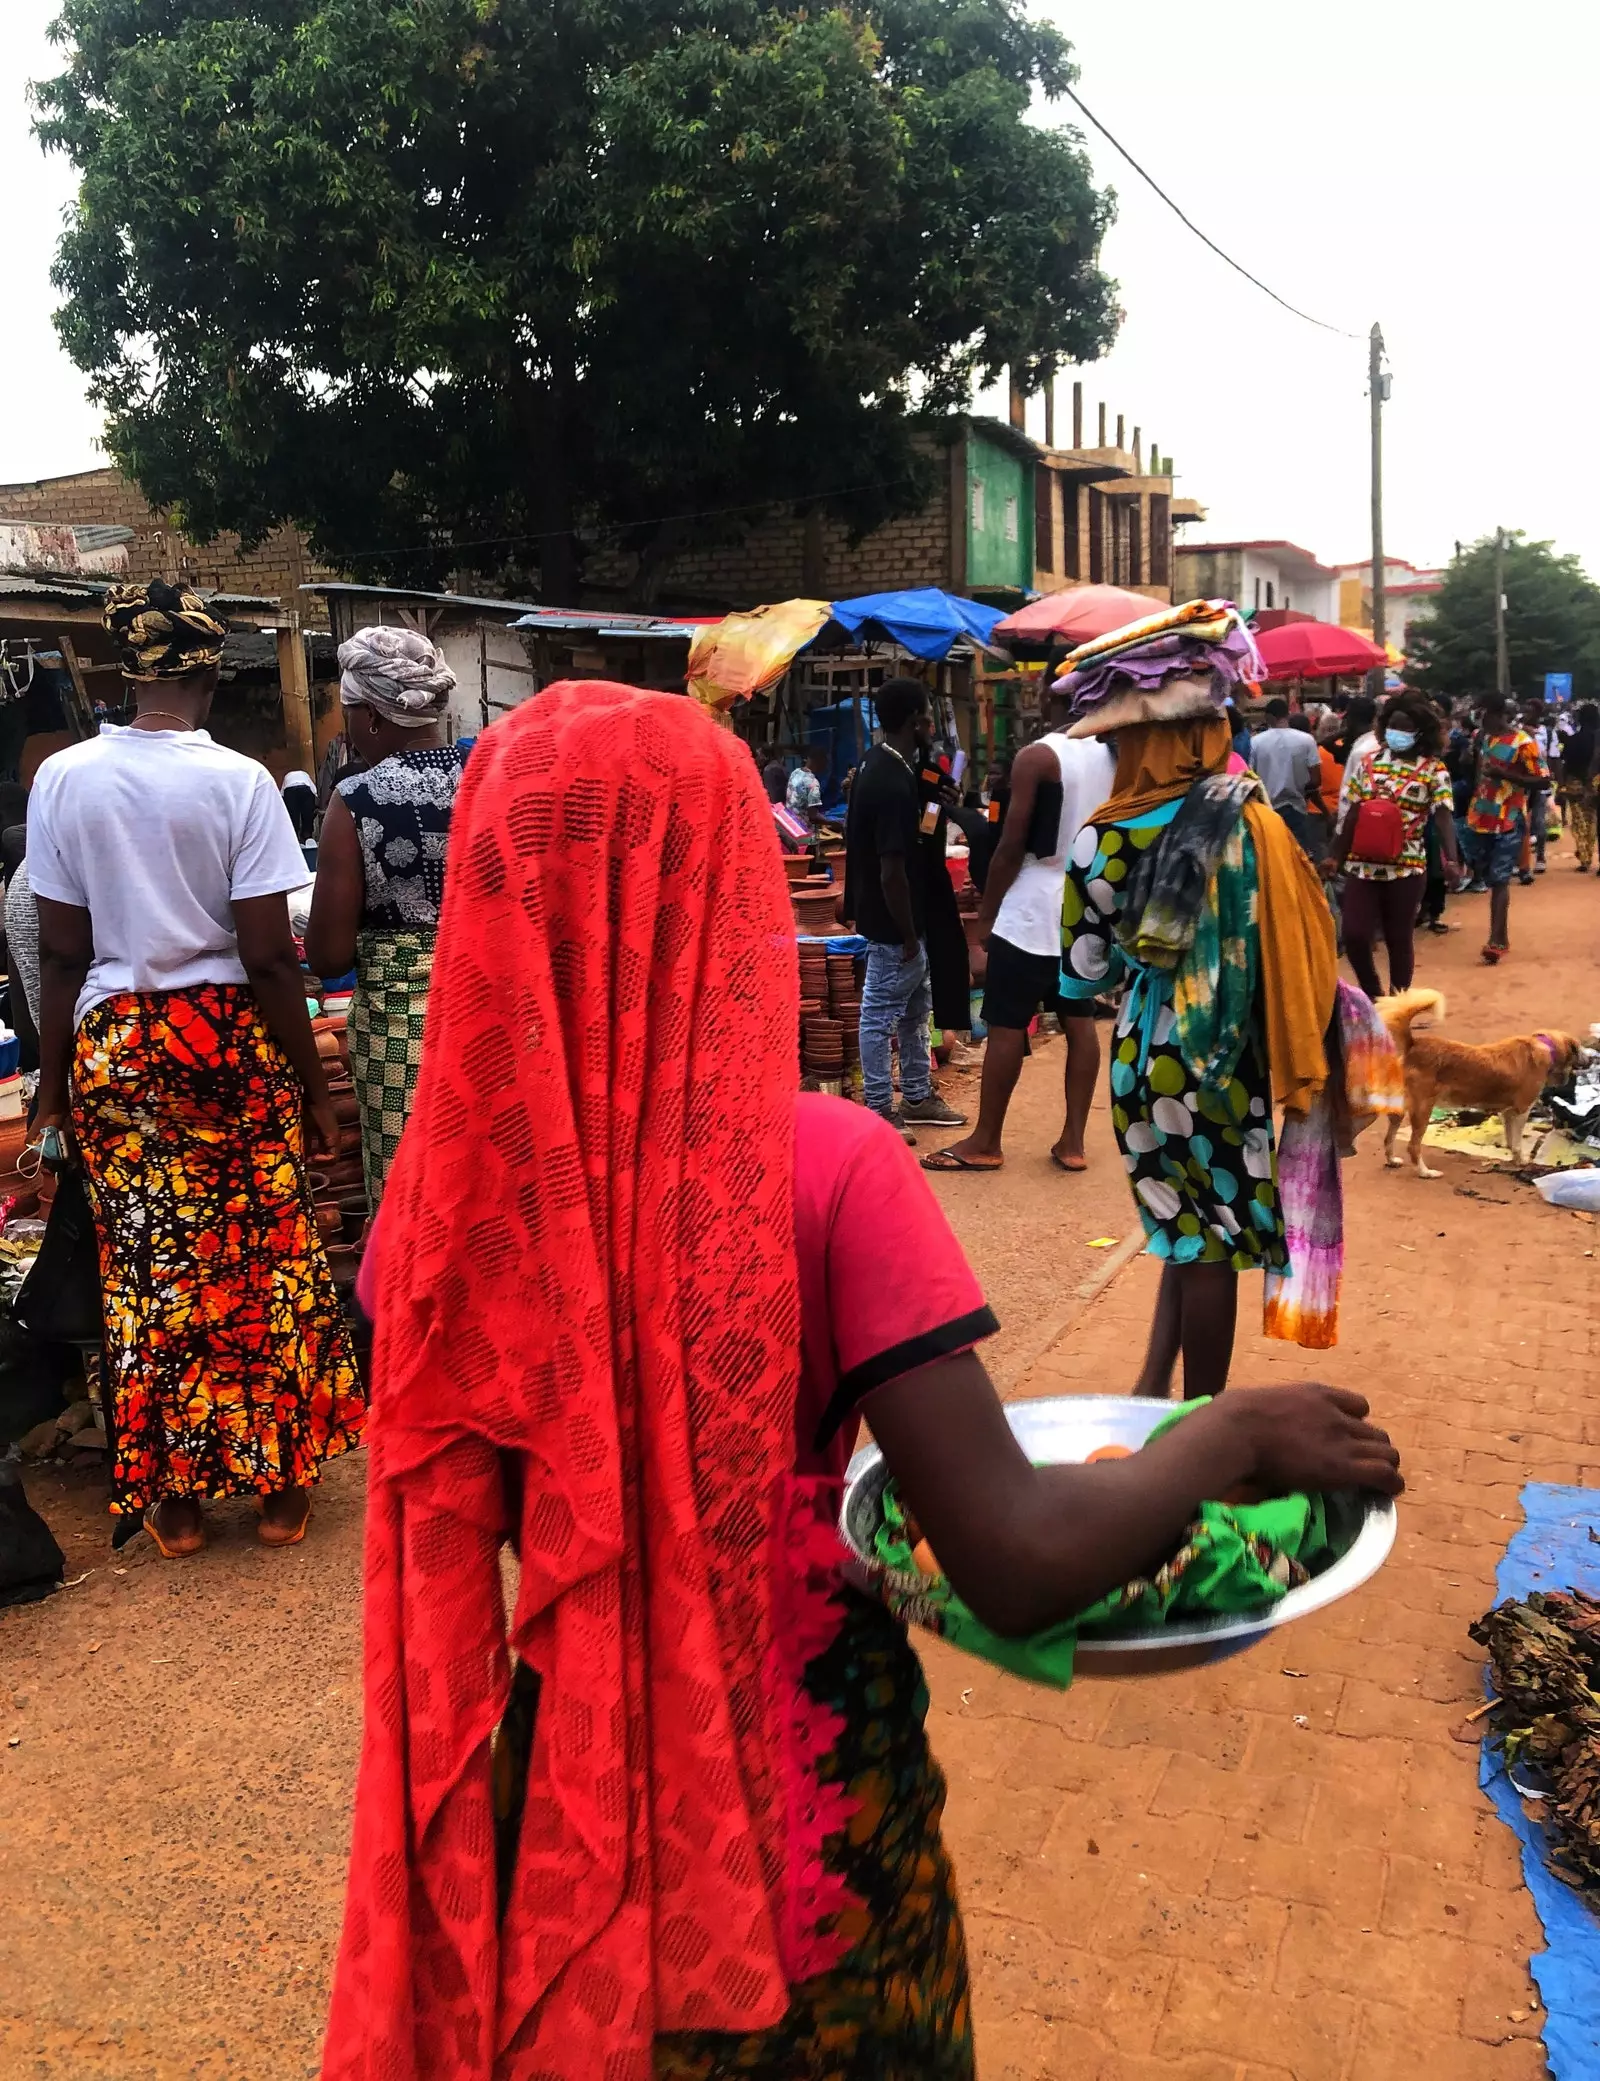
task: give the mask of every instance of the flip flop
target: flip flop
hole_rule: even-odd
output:
[[[181,1543],[169,1546],[158,1530],[155,1521],[159,1505],[144,1514],[144,1527],[154,1541],[162,1558],[168,1560],[179,1560],[195,1556],[203,1550],[207,1542],[203,1523],[190,1543]]]
[[[1088,1160],[1085,1156],[1074,1159],[1063,1159],[1053,1148],[1050,1152],[1050,1160],[1055,1167],[1070,1175],[1082,1174],[1088,1170],[1089,1166]]]
[[[1003,1160],[991,1162],[976,1161],[960,1156],[952,1147],[932,1153],[921,1160],[921,1167],[927,1172],[963,1172],[984,1173],[997,1172],[1003,1169]]]
[[[274,1524],[265,1519],[263,1502],[259,1498],[255,1507],[262,1521],[258,1524],[258,1539],[263,1545],[274,1548],[281,1548],[298,1544],[304,1539],[311,1514],[311,1499],[308,1493],[304,1499],[304,1510],[297,1524],[291,1527]]]
[[[1486,965],[1497,965],[1510,951],[1508,946],[1497,946],[1492,943],[1488,943],[1481,949],[1480,958]]]

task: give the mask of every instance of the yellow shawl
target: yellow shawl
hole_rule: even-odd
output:
[[[1260,969],[1267,1044],[1274,1096],[1287,1113],[1305,1116],[1329,1078],[1324,1039],[1334,1009],[1337,963],[1335,928],[1319,875],[1285,823],[1265,802],[1247,802],[1243,814],[1255,848],[1259,891]]]

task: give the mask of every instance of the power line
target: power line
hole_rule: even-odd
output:
[[[1293,305],[1235,260],[1199,228],[1175,201],[1092,112],[1069,86],[1062,90],[1085,117],[1168,206],[1186,227],[1230,267],[1293,315],[1314,326],[1348,339],[1357,340],[1363,336],[1319,319]]]

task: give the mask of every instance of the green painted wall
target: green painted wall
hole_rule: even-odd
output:
[[[967,588],[1002,587],[1031,591],[1034,577],[1034,531],[1032,466],[973,430],[967,436]]]

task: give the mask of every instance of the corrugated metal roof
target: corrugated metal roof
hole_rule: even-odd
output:
[[[706,624],[699,620],[685,622],[666,617],[620,613],[605,614],[540,608],[510,624],[516,630],[579,634],[598,638],[611,637],[692,640]]]
[[[123,545],[135,540],[135,531],[126,525],[106,523],[73,524],[73,533],[81,550],[90,552]]]
[[[383,598],[399,601],[416,601],[457,608],[503,610],[516,614],[531,614],[539,611],[535,603],[502,599],[481,598],[428,590],[329,581],[301,586],[300,590],[326,597],[342,596]]]
[[[99,605],[108,589],[107,584],[90,579],[55,577],[32,577],[19,573],[0,571],[0,596],[30,599],[46,602]]]

